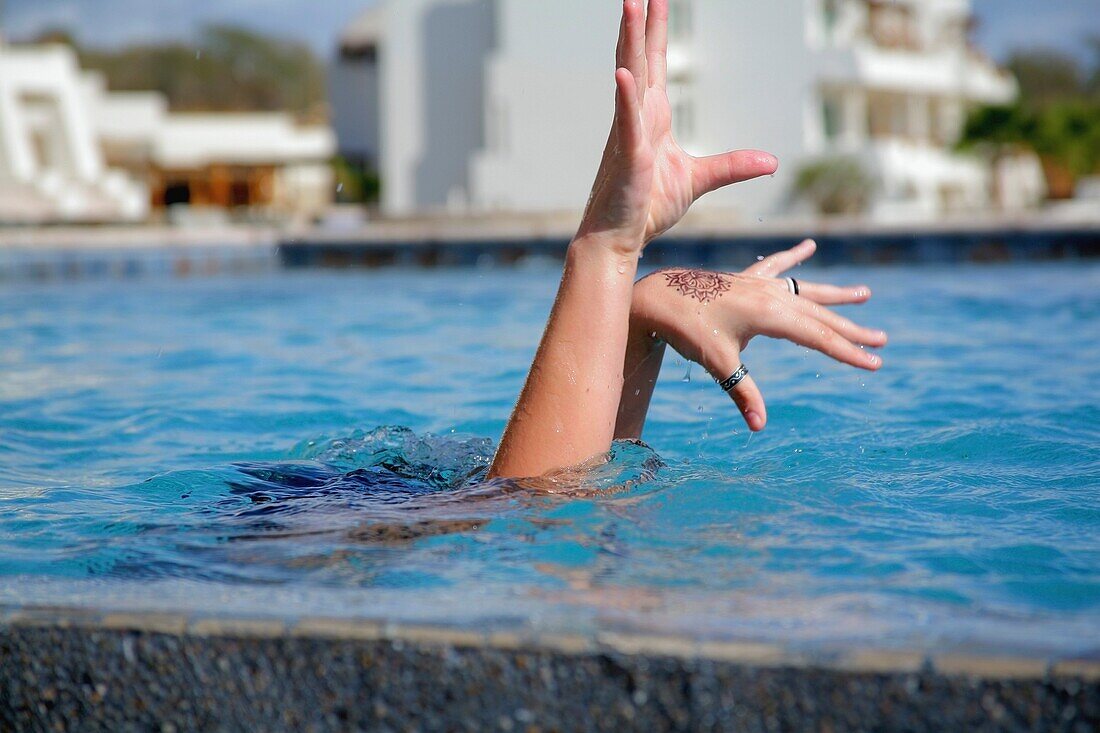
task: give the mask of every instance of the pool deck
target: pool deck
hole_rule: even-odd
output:
[[[854,649],[836,653],[799,653],[771,644],[702,640],[635,633],[547,634],[509,630],[496,631],[327,618],[269,618],[105,612],[56,607],[0,607],[0,730],[306,730],[617,731],[621,730],[852,731],[865,730],[1092,731],[1100,728],[1100,658],[1048,660],[1029,658]]]
[[[576,225],[573,217],[491,218],[431,218],[371,222],[352,229],[311,228],[282,230],[263,226],[223,226],[210,228],[140,227],[74,227],[0,228],[0,281],[75,279],[151,275],[191,276],[303,267],[457,267],[514,264],[534,258],[561,259]],[[815,237],[820,245],[818,264],[939,263],[1025,261],[1100,257],[1100,214],[1068,222],[1044,218],[956,219],[918,224],[873,224],[856,220],[729,222],[701,219],[685,222],[646,248],[646,264],[740,267],[758,255],[786,248],[805,237]]]

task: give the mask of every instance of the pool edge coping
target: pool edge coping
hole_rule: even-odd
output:
[[[591,634],[534,631],[490,630],[382,620],[311,616],[284,619],[258,616],[113,611],[61,606],[0,606],[0,628],[56,628],[89,631],[145,633],[182,637],[269,640],[282,638],[405,644],[424,648],[487,649],[506,652],[544,652],[567,656],[610,654],[710,662],[760,668],[821,669],[840,673],[885,675],[928,674],[950,677],[1008,680],[1076,679],[1090,683],[1100,683],[1100,659],[1071,657],[1037,658],[1014,654],[999,655],[958,652],[928,652],[857,645],[843,651],[812,652],[798,651],[770,642],[711,640],[624,630],[602,631]]]

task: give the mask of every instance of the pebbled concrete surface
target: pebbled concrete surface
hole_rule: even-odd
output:
[[[1042,661],[954,655],[928,659],[916,654],[862,650],[825,660],[807,660],[770,645],[699,642],[676,638],[621,634],[543,637],[320,619],[296,621],[198,618],[160,614],[97,614],[80,610],[0,609],[0,731],[496,731],[829,731],[1094,731],[1100,729],[1100,664],[1093,660]]]

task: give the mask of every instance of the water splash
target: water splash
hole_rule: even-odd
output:
[[[40,501],[42,511],[53,515],[61,505],[69,518],[47,545],[45,574],[133,579],[168,577],[220,582],[258,583],[331,582],[356,585],[376,585],[380,568],[393,560],[383,551],[396,545],[407,547],[423,539],[478,533],[494,522],[526,521],[543,527],[540,515],[550,500],[622,496],[649,484],[663,464],[653,451],[640,442],[616,443],[610,452],[583,466],[539,478],[514,481],[485,479],[495,449],[491,439],[416,433],[406,427],[386,426],[340,438],[304,441],[290,451],[285,460],[240,462],[208,469],[170,472],[136,484],[100,491],[57,490]],[[418,584],[432,584],[431,572],[420,568]],[[23,521],[34,521],[32,512],[26,512]]]

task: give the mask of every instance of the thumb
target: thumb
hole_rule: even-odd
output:
[[[774,173],[778,168],[778,160],[772,154],[755,150],[740,150],[696,159],[692,168],[693,189],[696,199],[710,192],[732,184],[749,180]]]

